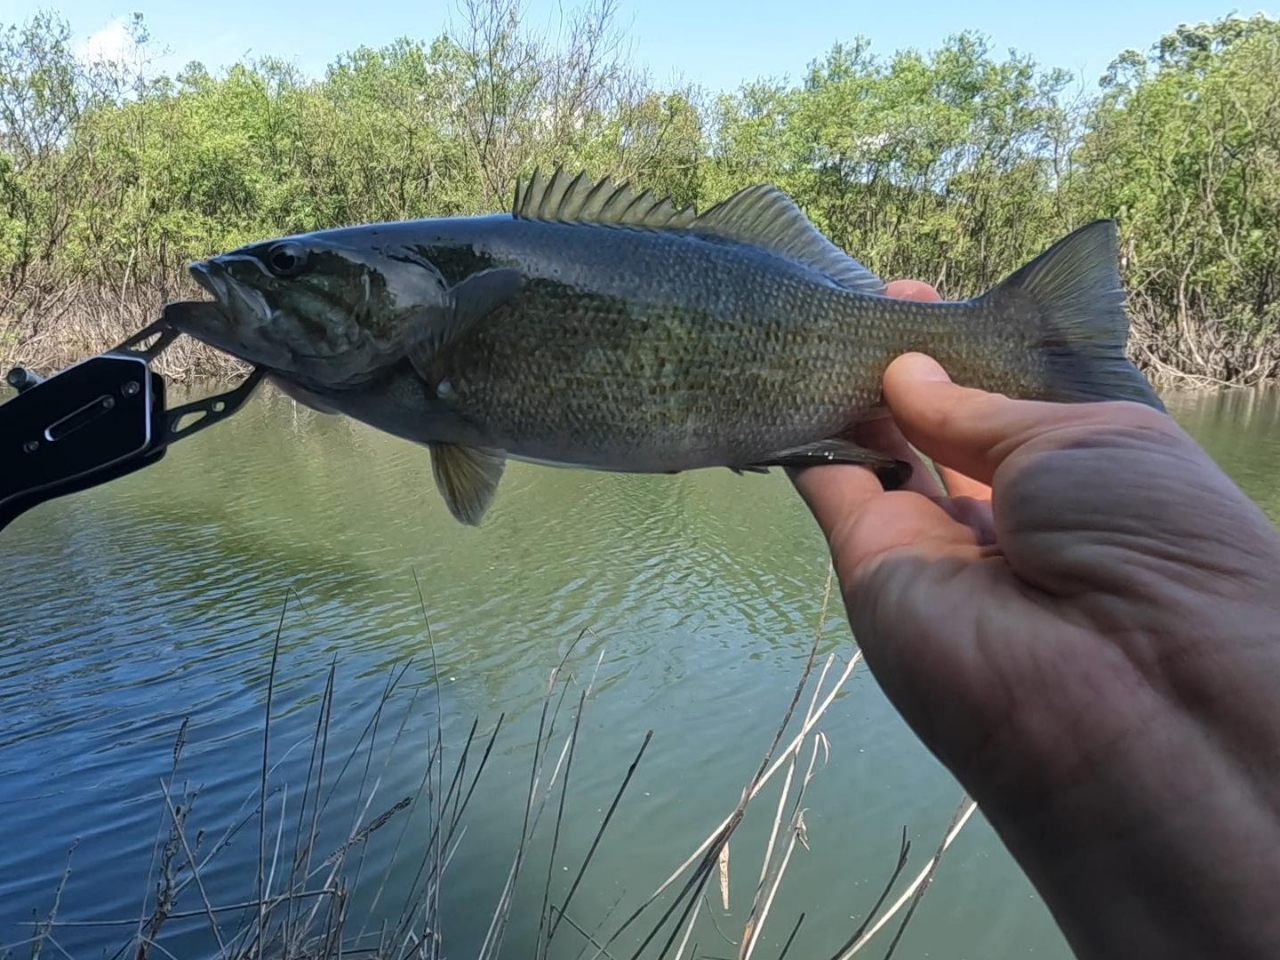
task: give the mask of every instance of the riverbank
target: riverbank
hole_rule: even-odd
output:
[[[46,377],[86,358],[111,349],[159,318],[164,303],[182,299],[207,299],[207,295],[192,282],[170,288],[113,290],[87,285],[69,286],[41,299],[41,309],[25,311],[20,319],[0,313],[0,367],[5,371],[20,365]],[[152,365],[174,384],[237,379],[249,371],[247,364],[190,338],[179,337]]]
[[[1097,86],[968,30],[932,49],[879,50],[865,40],[832,43],[799,75],[778,80],[749,76],[722,89],[656,82],[628,53],[624,10],[612,0],[593,0],[565,13],[564,31],[545,35],[522,16],[523,0],[472,5],[463,23],[422,24],[430,33],[342,53],[322,70],[306,73],[273,58],[243,60],[214,71],[194,62],[174,76],[141,73],[141,62],[90,63],[76,57],[71,24],[50,13],[0,33],[0,80],[11,108],[0,117],[0,314],[0,355],[48,369],[109,345],[119,333],[109,306],[124,305],[141,321],[176,292],[187,262],[248,243],[345,225],[509,211],[518,183],[553,168],[623,182],[704,211],[746,187],[767,182],[783,190],[826,237],[883,276],[924,279],[949,299],[982,294],[1076,227],[1101,217],[1117,221],[1122,282],[1131,295],[1135,357],[1163,379],[1246,385],[1280,377],[1280,163],[1273,132],[1280,128],[1280,22],[1264,15],[1174,26],[1161,36],[1117,38],[1116,60]],[[225,360],[204,351],[166,361],[175,376],[217,372]],[[151,41],[139,19],[126,27],[142,52]]]

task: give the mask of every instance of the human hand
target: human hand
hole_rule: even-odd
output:
[[[1280,914],[1273,905],[1280,878],[1280,533],[1172,419],[1138,403],[1054,404],[1018,401],[954,385],[932,359],[908,354],[888,368],[883,389],[893,418],[864,424],[857,442],[913,462],[915,473],[906,490],[885,493],[871,472],[858,466],[820,466],[794,475],[795,484],[827,537],[851,624],[876,679],[912,727],[973,796],[1039,889],[1080,956],[1280,956]],[[891,286],[890,295],[936,300],[933,290],[910,282]],[[906,441],[937,463],[943,483],[937,484]]]

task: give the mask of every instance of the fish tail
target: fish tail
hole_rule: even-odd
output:
[[[1123,286],[1118,267],[1118,251],[1115,221],[1098,219],[1075,230],[1008,277],[979,300],[998,317],[1018,318],[1020,324],[1031,318],[1038,326],[1032,341],[1040,355],[1044,379],[1040,399],[1064,402],[1112,401],[1125,399],[1165,410],[1150,382],[1125,354],[1129,329]]]

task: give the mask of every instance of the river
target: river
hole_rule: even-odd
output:
[[[439,731],[445,790],[473,722],[478,728],[463,780],[468,784],[500,715],[503,723],[451,847],[439,908],[446,956],[476,957],[518,845],[549,677],[568,654],[551,707],[565,689],[540,790],[561,753],[583,690],[591,688],[574,741],[563,819],[556,834],[559,785],[553,790],[518,880],[502,957],[530,957],[549,872],[552,903],[562,904],[634,757],[653,733],[553,940],[551,957],[591,956],[578,929],[609,933],[724,820],[762,760],[800,679],[821,615],[828,563],[817,530],[782,475],[737,477],[724,470],[672,477],[630,477],[511,464],[484,526],[468,530],[445,514],[423,449],[262,394],[236,418],[174,448],[162,463],[118,482],[37,508],[0,534],[0,944],[20,944],[49,909],[69,863],[47,956],[112,956],[136,930],[126,922],[154,906],[153,858],[179,728],[189,719],[171,802],[197,790],[185,833],[201,859],[234,822],[246,823],[207,863],[173,908],[151,956],[203,957],[217,950],[203,900],[222,907],[253,899],[260,845],[278,857],[272,890],[283,884],[312,758],[311,740],[331,664],[335,674],[324,778],[327,800],[314,868],[359,824],[365,824],[407,796],[419,799],[349,851],[354,935],[384,873],[388,883],[371,916],[392,919],[432,846],[422,776]],[[958,785],[913,736],[860,664],[817,724],[831,755],[817,765],[803,801],[806,843],[795,847],[754,956],[774,960],[803,913],[788,957],[831,957],[867,915],[896,864],[904,831],[912,846],[891,904],[937,848],[962,797]],[[1070,957],[1046,909],[978,812],[954,840],[903,938],[898,956],[997,959]],[[1169,394],[1170,410],[1272,517],[1280,518],[1280,390]],[[729,846],[729,911],[713,874],[692,935],[701,957],[735,956],[787,768],[755,800]],[[817,667],[797,710],[803,715],[826,657],[836,658],[825,691],[856,649],[837,601],[823,620]],[[256,809],[273,653],[268,820],[260,835]],[[608,949],[630,957],[658,916],[647,913]],[[901,913],[859,955],[884,956]],[[246,917],[219,912],[220,936],[229,940]],[[791,788],[791,799],[812,755],[808,742]],[[669,926],[643,956],[657,956]]]

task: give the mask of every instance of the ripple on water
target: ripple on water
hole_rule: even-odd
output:
[[[482,739],[501,713],[507,717],[454,868],[452,955],[472,955],[507,869],[548,676],[577,639],[568,667],[577,682],[596,681],[573,767],[570,813],[561,842],[571,864],[579,862],[647,730],[654,739],[579,895],[583,918],[604,914],[619,889],[653,889],[732,808],[786,708],[813,636],[826,574],[824,544],[784,477],[735,477],[726,470],[674,477],[627,477],[511,464],[487,523],[473,530],[452,522],[434,491],[426,451],[330,417],[293,416],[290,405],[258,400],[228,423],[193,440],[148,471],[35,510],[4,531],[0,621],[0,943],[18,938],[32,909],[46,909],[73,839],[80,838],[62,908],[66,916],[132,916],[141,901],[177,729],[191,718],[182,772],[200,792],[191,816],[214,837],[252,810],[256,797],[272,643],[288,596],[280,644],[271,757],[296,803],[309,759],[308,742],[329,665],[339,670],[330,734],[331,756],[344,758],[364,735],[392,670],[409,662],[369,766],[386,800],[415,792],[437,716],[455,746],[478,717]],[[792,868],[797,899],[779,903],[779,917],[807,910],[805,952],[830,954],[893,862],[904,826],[918,849],[931,849],[952,813],[958,790],[860,670],[824,722],[834,755],[807,798],[810,847]],[[991,957],[1069,957],[1050,920],[993,836],[978,824],[955,849],[908,935],[914,954],[964,952]],[[1238,396],[1170,402],[1177,415],[1272,516],[1279,516],[1280,402]],[[251,893],[257,830],[225,851],[204,878],[215,901],[235,901]],[[357,803],[363,761],[335,788],[333,829],[341,833]],[[769,815],[735,850],[748,899]],[[836,597],[829,613],[824,649],[847,658],[853,647]],[[119,945],[117,934],[79,929],[63,943],[77,955]],[[418,821],[406,821],[410,843],[426,836]],[[374,850],[366,872],[386,863]]]

